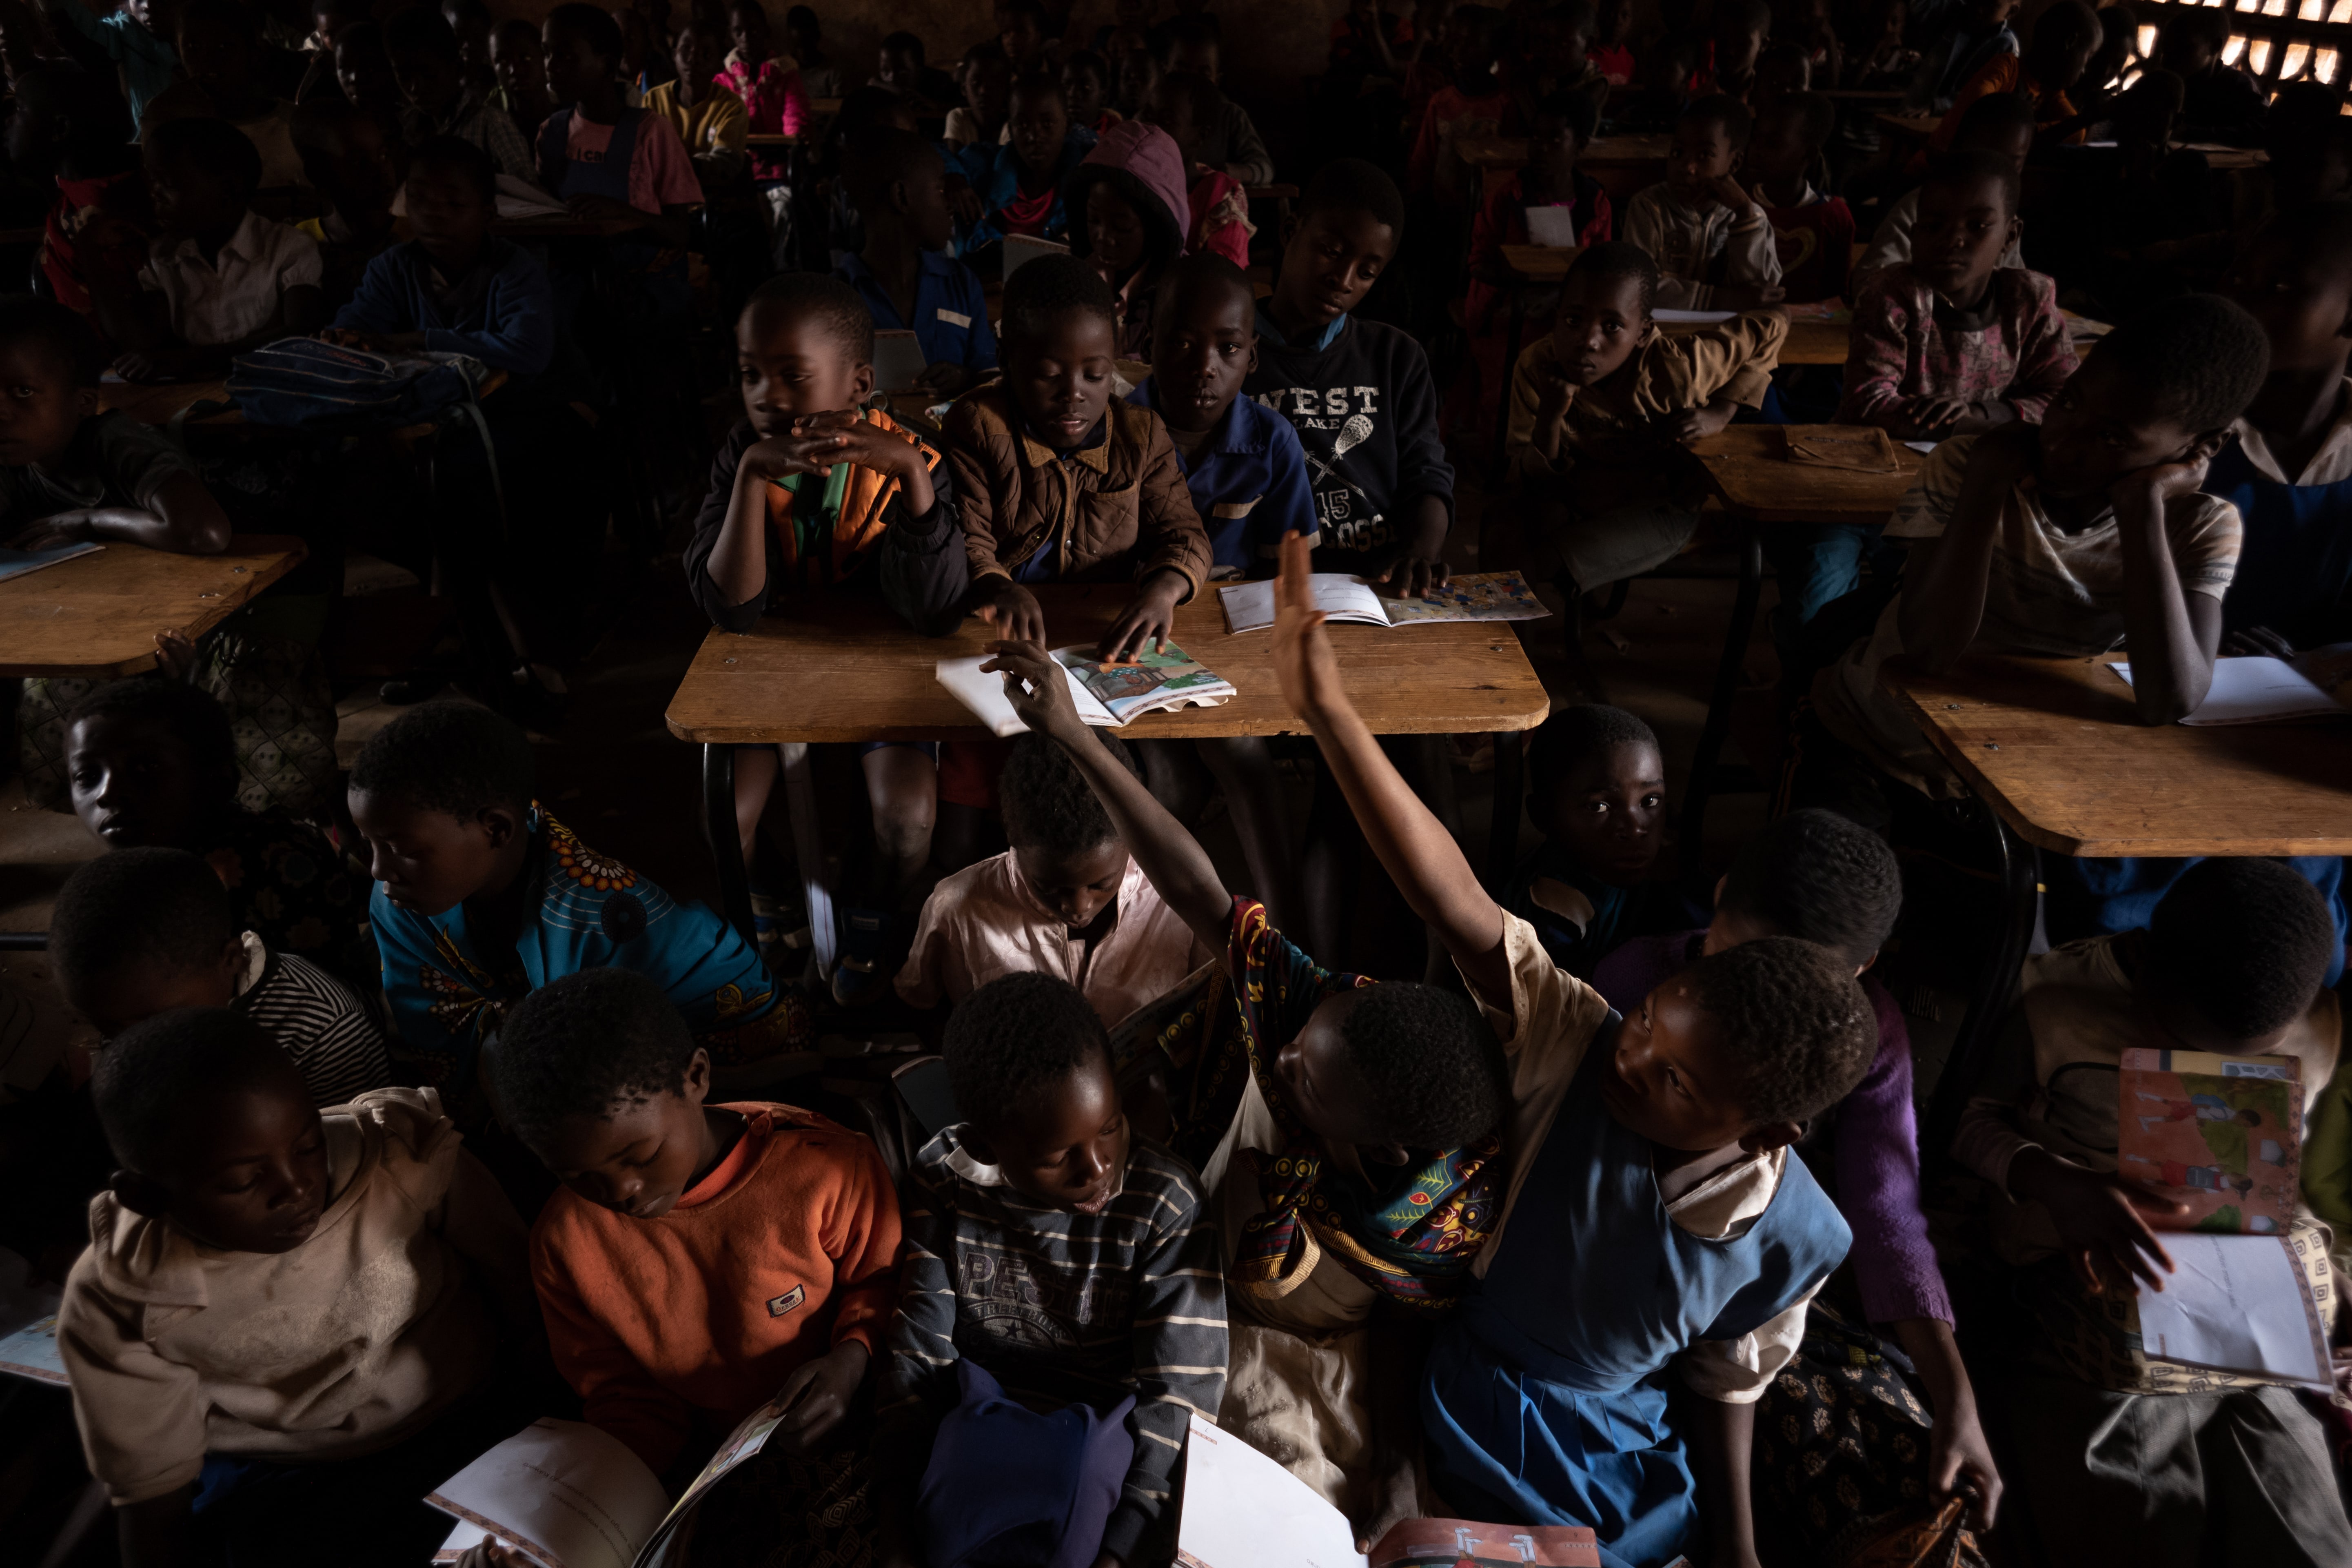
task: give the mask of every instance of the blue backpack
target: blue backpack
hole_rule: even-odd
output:
[[[387,356],[334,345],[313,338],[289,337],[236,358],[226,385],[233,400],[253,424],[326,433],[354,433],[425,423],[473,405],[488,372],[478,360],[455,353],[419,353]]]

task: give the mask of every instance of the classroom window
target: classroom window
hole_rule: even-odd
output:
[[[2286,8],[2285,0],[2264,0],[2262,14],[2267,16],[2284,16]]]
[[[2298,77],[2308,57],[2310,47],[2305,43],[2292,42],[2287,45],[2282,64],[2280,73],[2283,79],[2294,79]]]
[[[2322,17],[2325,6],[2325,0],[2301,0],[2297,14],[2299,19],[2306,21],[2319,21]]]
[[[2352,22],[2352,0],[2337,0],[2328,18],[2330,25],[2344,25]]]
[[[2232,36],[2227,41],[2221,56],[2224,64],[2235,66],[2245,50],[2248,40],[2242,36]]]
[[[2315,54],[2313,74],[2319,80],[2332,84],[2336,81],[2338,64],[2338,51],[2331,48],[2318,48]]]
[[[2265,75],[2271,53],[2271,41],[2267,37],[2251,40],[2246,52],[2246,64],[2249,70],[2258,77]]]

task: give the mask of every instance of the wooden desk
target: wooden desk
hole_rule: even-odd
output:
[[[2003,657],[1970,658],[1948,674],[1932,675],[1890,660],[1881,683],[1900,699],[1940,754],[2023,839],[2038,847],[2074,857],[2335,856],[2352,854],[2352,725],[2342,722],[2236,726],[2143,725],[2137,719],[2129,687],[2105,667],[2115,658],[2060,660]]]
[[[489,226],[491,234],[514,240],[551,239],[613,238],[640,232],[641,226],[630,220],[616,218],[585,218],[571,216],[497,219]]]
[[[1879,126],[1901,138],[1923,142],[1931,137],[1942,118],[1934,114],[1912,115],[1881,111],[1873,117]]]
[[[154,636],[166,629],[198,637],[299,563],[306,551],[300,540],[288,536],[238,535],[222,555],[177,554],[121,542],[0,584],[0,677],[62,676],[109,679],[141,673],[156,667]]]
[[[1650,132],[1596,138],[1577,158],[1578,168],[1591,174],[1620,208],[1638,190],[1664,177],[1664,165],[1673,145],[1670,133]],[[1528,156],[1526,138],[1493,136],[1458,138],[1455,151],[1465,163],[1484,172],[1483,192],[1489,195],[1513,172],[1524,167]]]
[[[805,744],[887,740],[982,740],[988,732],[934,678],[937,661],[982,654],[996,631],[974,616],[946,638],[918,637],[873,602],[818,595],[798,616],[766,619],[750,635],[710,631],[669,704],[666,721],[675,737],[703,744],[707,824],[728,918],[748,934],[750,915],[733,809],[733,745],[781,742],[797,857],[806,877],[819,873],[825,856]],[[1395,628],[1335,625],[1330,628],[1348,691],[1374,731],[1395,734],[1515,732],[1536,727],[1549,713],[1548,697],[1507,623],[1463,623]],[[1146,715],[1120,731],[1123,738],[1172,739],[1306,732],[1279,694],[1269,631],[1229,635],[1213,587],[1177,609],[1174,642],[1240,690],[1222,706]],[[1037,584],[1053,647],[1091,642],[1106,632],[1132,595],[1129,584]],[[1496,795],[1497,821],[1517,827],[1517,745],[1500,745]],[[834,950],[828,890],[810,882],[807,906],[822,967]]]

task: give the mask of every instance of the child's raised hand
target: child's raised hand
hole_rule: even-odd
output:
[[[803,1364],[789,1375],[769,1404],[782,1417],[772,1436],[788,1453],[806,1453],[841,1423],[866,1373],[870,1357],[866,1346],[856,1341],[845,1341],[822,1356]]]
[[[2150,1215],[2177,1217],[2187,1215],[2188,1205],[2166,1197],[2147,1184],[2119,1173],[2095,1173],[2067,1163],[2037,1149],[2021,1152],[2011,1168],[2011,1187],[2016,1195],[2039,1201],[2049,1214],[2081,1280],[2091,1294],[2131,1290],[2135,1278],[2160,1292],[2163,1276],[2176,1267],[2148,1221]]]
[[[1306,537],[1294,531],[1285,533],[1280,549],[1280,571],[1276,582],[1276,617],[1273,630],[1273,648],[1279,684],[1292,711],[1304,719],[1346,703],[1326,627],[1327,615],[1314,606],[1311,582],[1312,550]]]
[[[981,589],[973,607],[976,613],[997,629],[1003,640],[1044,644],[1046,636],[1042,606],[1027,588],[1008,578]]]
[[[1190,583],[1181,573],[1162,567],[1147,576],[1126,608],[1098,645],[1097,657],[1105,662],[1131,662],[1150,647],[1163,652],[1172,628],[1175,607]]]
[[[1062,669],[1041,644],[1034,641],[1000,641],[988,645],[992,658],[981,667],[983,672],[1002,673],[1006,699],[1032,731],[1063,741],[1084,731]]]

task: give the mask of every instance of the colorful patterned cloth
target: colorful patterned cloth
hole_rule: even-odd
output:
[[[754,951],[723,919],[699,904],[681,904],[626,867],[589,848],[535,803],[530,816],[531,843],[520,876],[536,883],[538,895],[511,949],[487,951],[471,940],[463,904],[434,918],[396,908],[377,889],[372,907],[383,963],[383,983],[397,1031],[392,1053],[409,1079],[436,1088],[461,1127],[479,1128],[490,1110],[478,1080],[479,1053],[495,1037],[509,1007],[552,979],[598,966],[634,969],[660,984],[719,1068],[752,1062],[808,1043],[809,1013],[799,993],[773,982]]]
[[[1327,1250],[1349,1271],[1405,1306],[1443,1310],[1458,1298],[1471,1261],[1487,1240],[1499,1205],[1503,1171],[1499,1138],[1491,1135],[1457,1150],[1416,1152],[1419,1162],[1376,1187],[1354,1174],[1331,1168],[1320,1142],[1298,1122],[1273,1070],[1276,1056],[1329,996],[1372,983],[1369,977],[1324,970],[1270,926],[1263,904],[1236,898],[1227,955],[1230,1002],[1188,1009],[1160,1042],[1181,1073],[1189,1068],[1190,1092],[1174,1094],[1181,1151],[1197,1166],[1230,1127],[1253,1077],[1283,1136],[1277,1153],[1244,1152],[1257,1172],[1265,1209],[1247,1225],[1228,1278],[1239,1289],[1277,1298],[1307,1280]]]

